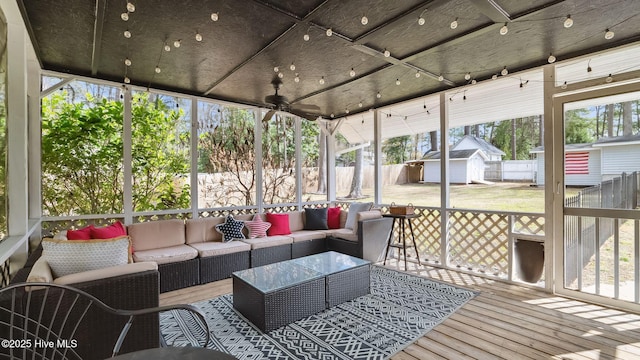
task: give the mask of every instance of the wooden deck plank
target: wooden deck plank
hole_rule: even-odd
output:
[[[640,315],[566,298],[530,287],[507,283],[450,270],[410,264],[407,272],[479,291],[479,295],[431,331],[400,352],[392,356],[393,360],[436,359],[550,359],[566,360],[609,359],[640,360]],[[212,283],[160,294],[160,304],[193,303],[232,292],[232,280],[228,279]],[[390,260],[388,268],[404,271],[404,263]]]

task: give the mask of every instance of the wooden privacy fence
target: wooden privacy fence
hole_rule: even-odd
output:
[[[616,232],[614,225],[616,219],[610,218],[600,218],[581,216],[565,216],[564,227],[565,271],[565,282],[567,286],[575,281],[583,268],[590,262],[596,251],[600,247]],[[565,207],[580,208],[595,208],[636,209],[638,204],[638,192],[640,188],[638,172],[624,173],[620,176],[603,182],[601,184],[583,189],[577,194],[565,199]]]

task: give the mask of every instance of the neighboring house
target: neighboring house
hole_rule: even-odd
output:
[[[595,143],[565,145],[565,185],[588,186],[595,185],[620,175],[624,172],[629,173],[635,171],[640,171],[640,135],[598,139]],[[536,183],[543,186],[545,182],[544,174],[544,151],[543,147],[533,148],[530,153],[535,155],[537,162],[537,168]]]
[[[502,161],[502,156],[507,155],[503,151],[494,146],[483,139],[474,136],[468,135],[464,135],[450,150],[462,150],[481,149],[487,157],[489,161]]]
[[[450,183],[467,184],[477,181],[484,181],[485,162],[489,159],[485,153],[479,149],[470,149],[468,150],[451,150],[449,153],[450,166],[449,170],[450,177],[449,179]],[[414,161],[417,162],[423,162],[423,182],[434,183],[440,183],[441,175],[440,176],[441,163],[440,159],[441,151],[428,152],[422,159]]]

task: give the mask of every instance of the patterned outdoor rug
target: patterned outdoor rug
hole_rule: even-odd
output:
[[[371,267],[371,294],[342,304],[267,333],[263,333],[233,309],[232,294],[192,304],[203,310],[207,317],[211,335],[210,348],[229,353],[240,359],[387,359],[413,342],[444,320],[478,293],[450,285],[376,266]],[[161,332],[167,344],[177,346],[196,345],[202,330],[189,314],[173,311],[161,314],[160,321]]]

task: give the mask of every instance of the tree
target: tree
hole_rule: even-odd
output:
[[[407,159],[409,153],[411,149],[411,135],[406,135],[392,138],[385,140],[382,146],[382,152],[384,152],[386,157],[386,162],[389,164],[397,164],[404,163]]]
[[[362,191],[363,171],[364,156],[362,147],[358,147],[355,151],[355,157],[354,176],[353,176],[349,194],[348,194],[347,198],[357,199],[363,197]]]
[[[623,128],[623,136],[629,136],[633,134],[632,109],[632,103],[633,102],[630,101],[622,103]]]
[[[99,100],[91,94],[85,94],[86,102],[67,102],[68,92],[58,92],[42,100],[42,179],[43,211],[50,215],[100,214],[119,213],[123,211],[123,154],[122,131],[123,108],[121,102],[104,98]],[[162,209],[187,208],[189,203],[189,184],[181,185],[175,181],[176,175],[188,173],[188,163],[185,159],[184,150],[179,149],[180,138],[176,136],[176,124],[180,116],[161,102],[150,102],[141,95],[133,101],[132,138],[132,158],[134,210],[141,211]]]

